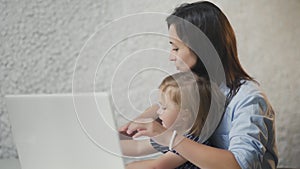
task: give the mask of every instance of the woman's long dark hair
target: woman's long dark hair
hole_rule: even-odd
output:
[[[218,53],[219,57],[221,61],[225,72],[226,84],[230,91],[227,96],[227,103],[235,96],[238,91],[240,87],[244,82],[243,80],[249,80],[256,81],[248,75],[242,67],[239,61],[238,57],[236,41],[235,35],[233,30],[227,18],[221,10],[217,6],[210,2],[205,1],[201,1],[189,4],[183,4],[176,8],[172,14],[166,19],[169,29],[170,25],[174,25],[178,35],[181,40],[186,39],[185,35],[182,31],[182,27],[181,22],[177,22],[174,16],[181,18],[191,23],[201,30],[208,38]],[[197,63],[190,69],[194,72],[200,76],[203,77],[209,78],[207,71],[204,65],[198,56],[197,59]]]

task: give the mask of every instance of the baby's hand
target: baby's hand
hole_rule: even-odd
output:
[[[137,133],[137,131],[132,132],[134,133],[129,134],[127,133],[127,129],[126,131],[119,131],[119,133],[125,136],[130,137],[131,137]]]

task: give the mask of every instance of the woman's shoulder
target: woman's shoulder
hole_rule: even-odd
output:
[[[237,94],[238,95],[246,97],[246,96],[257,95],[261,95],[263,92],[258,82],[257,82],[250,80],[244,80],[243,79],[242,84]]]
[[[251,80],[245,80],[241,82],[243,83],[242,84],[239,89],[234,98],[238,99],[238,100],[250,98],[255,97],[255,98],[260,97],[265,97],[265,95],[261,87],[260,87],[259,83]]]
[[[232,108],[237,108],[245,106],[253,105],[254,104],[258,104],[264,108],[266,108],[270,106],[268,99],[266,95],[263,91],[258,83],[254,81],[248,80],[244,80],[239,90],[235,96],[233,98],[229,105]]]

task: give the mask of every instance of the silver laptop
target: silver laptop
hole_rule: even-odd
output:
[[[110,96],[106,93],[100,93],[94,94],[78,94],[74,95],[70,94],[44,95],[16,95],[6,96],[6,100],[14,139],[17,149],[22,169],[99,169],[103,168],[112,169],[124,169],[124,163],[121,156],[121,151],[118,134],[110,101]]]

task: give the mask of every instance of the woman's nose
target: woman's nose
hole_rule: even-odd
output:
[[[169,57],[169,61],[176,61],[176,56],[171,53]]]

